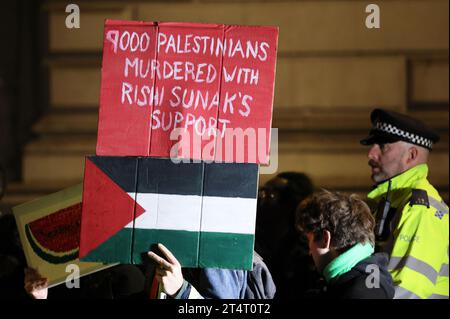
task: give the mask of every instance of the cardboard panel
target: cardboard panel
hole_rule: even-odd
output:
[[[258,165],[254,164],[226,163],[213,163],[205,165],[205,176],[202,209],[199,255],[199,267],[213,267],[236,269],[252,269],[252,265],[256,212],[258,177]]]
[[[274,92],[275,69],[278,34],[278,27],[226,26],[225,31],[225,41],[227,48],[223,57],[223,69],[218,126],[220,133],[217,138],[217,149],[221,149],[222,153],[218,150],[215,157],[216,161],[255,163],[268,164],[269,160],[270,132]]]
[[[171,156],[187,158],[214,160],[213,148],[209,154],[202,154],[203,146],[210,144],[214,145],[215,132],[217,125],[217,118],[220,88],[222,52],[216,49],[218,41],[222,41],[224,29],[222,25],[216,25],[177,23],[158,23],[158,67],[156,86],[165,95],[161,103],[155,106],[152,116],[152,139],[150,156],[167,157]],[[180,134],[170,137],[171,133],[177,128],[181,130]],[[173,154],[170,153],[173,146]]]
[[[149,251],[153,244],[162,243],[172,251],[184,267],[196,267],[198,263],[198,248],[201,214],[203,174],[203,164],[197,163],[185,163],[175,164],[168,159],[146,158],[140,158],[139,163],[137,203],[145,209],[144,213],[135,220],[134,231],[133,262],[141,263],[141,256]]]
[[[149,62],[156,59],[156,26],[153,22],[145,23],[126,21],[107,21],[105,23],[102,76],[101,85],[98,135],[96,155],[133,156],[148,156],[150,144],[150,115],[152,111],[154,99],[154,80]]]

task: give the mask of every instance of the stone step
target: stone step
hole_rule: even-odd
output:
[[[33,127],[33,131],[39,134],[55,134],[59,133],[64,134],[90,134],[96,137],[97,133],[98,115],[97,109],[90,112],[83,112],[69,111],[61,113],[51,113],[42,117]]]
[[[362,133],[366,134],[371,126],[369,116],[371,110],[358,110],[343,107],[339,109],[333,108],[326,109],[308,108],[300,110],[294,107],[286,108],[274,106],[273,121],[272,127],[277,128],[306,131],[317,132],[329,131]],[[420,119],[444,135],[448,135],[449,125],[449,115],[448,110],[425,111],[423,110],[411,110],[407,113],[412,116]]]
[[[10,183],[7,187],[5,195],[1,202],[5,205],[9,207],[13,207],[20,204],[37,199],[77,184],[80,181],[40,181],[32,183],[24,183],[18,182]]]
[[[449,64],[448,59],[443,59],[441,60],[437,59],[433,61],[429,59],[424,60],[418,59],[412,61],[411,72],[411,88],[410,92],[411,94],[410,98],[413,103],[428,103],[432,102],[437,103],[441,103],[445,101],[449,102]]]
[[[340,132],[364,135],[370,129],[369,111],[354,110],[350,108],[343,111],[338,111],[334,109],[324,110],[311,109],[301,110],[294,108],[285,108],[274,106],[273,119],[272,127],[282,130],[297,130],[303,132],[326,132],[332,131],[341,134]],[[48,114],[43,117],[34,125],[33,129],[36,133],[43,134],[54,134],[58,133],[75,134],[90,134],[96,137],[98,124],[98,109],[92,109],[92,111],[81,112],[71,109],[63,112],[55,112]],[[411,110],[409,114],[422,120],[430,126],[439,131],[444,136],[448,136],[449,124],[449,115],[448,111],[423,111]]]
[[[54,136],[39,139],[28,144],[25,149],[23,160],[23,179],[25,183],[33,183],[39,181],[81,181],[83,177],[84,165],[84,160],[85,156],[95,154],[96,137],[88,136]]]
[[[328,185],[334,188],[367,187],[371,185],[367,163],[367,154],[368,148],[359,145],[361,134],[303,134],[295,132],[282,132],[279,138],[278,172],[290,170],[302,171],[308,174],[321,185]],[[83,177],[84,160],[85,156],[95,154],[95,137],[80,136],[80,137],[53,136],[37,140],[26,146],[24,160],[24,181],[29,184],[38,181],[81,181]],[[442,142],[438,143],[430,158],[431,166],[430,178],[433,184],[443,186],[448,185],[448,136],[443,138]],[[263,180],[271,176],[261,176]],[[271,154],[273,158],[275,161],[275,154]]]
[[[54,66],[52,64],[49,70],[50,80],[49,82],[50,104],[51,108],[60,109],[77,108],[81,110],[91,110],[98,109],[101,75],[100,68],[97,66],[72,64],[62,66],[58,65]]]
[[[368,151],[368,147],[363,146],[358,142],[368,135],[369,129],[354,130],[354,132],[344,131],[324,130],[318,131],[278,129],[278,135],[279,149],[282,154],[301,153],[327,153],[331,157],[335,154],[339,154],[345,152],[359,153]],[[439,142],[434,145],[432,154],[439,153],[448,153],[449,147],[449,140],[448,131],[443,131]]]
[[[294,108],[300,111],[304,109],[321,109],[325,111],[335,108],[348,108],[354,110],[368,111],[375,105],[402,111],[406,106],[406,98],[405,94],[407,82],[406,73],[406,59],[402,57],[354,57],[320,58],[279,57],[277,61],[277,67],[274,103],[278,109],[287,108]],[[95,59],[87,60],[81,57],[79,61],[71,58],[64,64],[59,61],[49,63],[50,83],[50,103],[53,108],[64,109],[68,107],[93,110],[99,102],[101,75],[101,62]]]
[[[57,153],[66,154],[91,154],[95,153],[96,137],[88,135],[79,135],[73,134],[69,136],[60,136],[56,135],[54,136],[50,136],[38,139],[31,142],[25,147],[25,153],[32,154],[51,155]]]
[[[149,21],[175,21],[256,25],[274,25],[280,28],[279,47],[280,53],[307,53],[311,54],[353,52],[396,52],[434,50],[448,51],[448,0],[420,1],[380,1],[381,29],[369,29],[365,27],[367,1],[346,1],[163,1],[134,1],[130,2],[104,1],[92,1],[81,6],[82,20],[80,29],[69,29],[64,27],[67,16],[64,9],[65,4],[54,1],[48,8],[49,24],[49,47],[52,52],[71,51],[91,51],[102,50],[103,28],[104,19],[129,19]]]
[[[312,130],[333,129],[353,130],[367,128],[369,110],[375,107],[382,107],[400,111],[408,110],[412,114],[422,118],[433,127],[448,130],[448,60],[413,60],[409,70],[406,58],[394,57],[356,57],[320,58],[290,58],[282,57],[278,59],[274,106],[274,127]],[[54,57],[49,63],[51,77],[50,94],[51,109],[57,112],[98,113],[101,70],[101,59],[83,55],[65,57]],[[439,109],[430,110],[432,105],[439,105]],[[412,75],[406,77],[407,69]],[[94,118],[90,117],[90,123],[94,123]]]

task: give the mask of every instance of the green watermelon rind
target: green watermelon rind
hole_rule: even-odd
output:
[[[52,264],[63,264],[74,260],[78,258],[79,253],[79,249],[78,249],[72,253],[60,256],[56,256],[48,253],[44,251],[37,245],[28,225],[29,224],[25,225],[25,230],[26,236],[33,250],[39,257],[48,262]]]

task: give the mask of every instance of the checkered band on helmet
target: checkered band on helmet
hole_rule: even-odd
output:
[[[433,143],[431,140],[421,136],[402,130],[391,124],[382,122],[377,122],[375,125],[375,129],[391,134],[393,134],[404,138],[412,143],[431,149],[433,145]]]

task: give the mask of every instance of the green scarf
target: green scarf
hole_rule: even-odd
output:
[[[358,243],[348,250],[337,257],[328,264],[323,271],[323,274],[327,282],[338,277],[352,269],[356,264],[370,256],[374,251],[374,247],[370,244],[364,244]]]

